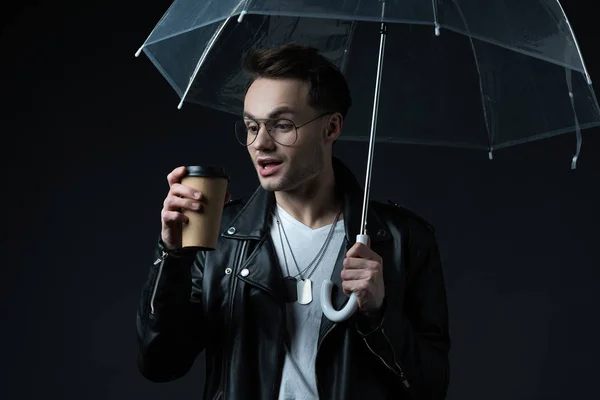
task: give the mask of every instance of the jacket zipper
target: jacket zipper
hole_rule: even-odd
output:
[[[230,277],[234,280],[230,287],[229,296],[230,300],[229,315],[229,322],[226,336],[225,341],[224,351],[225,355],[223,365],[222,375],[223,377],[222,390],[223,398],[228,398],[226,397],[227,387],[227,374],[228,366],[227,362],[229,358],[228,349],[227,351],[230,340],[232,325],[233,315],[234,299],[235,291],[237,287],[237,280],[234,278],[237,272],[243,263],[244,259],[244,255],[248,242],[244,240],[237,255],[237,259],[234,261],[235,267]]]
[[[398,372],[403,384],[406,388],[410,388],[410,385],[405,375],[402,367],[398,364],[395,352],[393,347],[383,328],[381,330],[382,335],[383,335],[392,351],[393,360],[398,370]],[[366,344],[371,353],[377,356],[386,366],[390,370],[394,371],[394,369],[377,353],[372,349],[368,342],[366,338],[363,338]]]
[[[335,323],[331,325],[331,326],[324,334],[318,344],[316,354],[318,356],[320,348],[326,337],[337,325]],[[318,397],[323,399],[320,386],[319,381],[316,365],[315,366],[315,379]],[[315,359],[316,361],[316,356]]]
[[[151,314],[155,314],[154,303],[158,285],[161,277],[165,259],[167,258],[168,254],[166,251],[163,251],[160,257],[155,261],[153,265],[155,266],[160,263],[159,269],[154,283],[151,297],[150,302],[150,306]]]
[[[280,355],[279,355],[277,372],[275,381],[273,385],[272,395],[274,399],[278,398],[281,385],[281,380],[283,372],[283,367],[285,360],[285,348],[283,352],[280,351]],[[284,303],[282,312],[284,316],[283,321],[283,335],[280,331],[279,338],[278,342],[281,350],[281,342],[286,340],[284,338],[287,327],[287,323],[285,315],[286,315],[285,307],[286,307]]]
[[[397,360],[397,359],[394,348],[391,343],[385,332],[385,331],[382,327],[381,331],[387,342],[392,351],[392,354],[394,362],[400,373],[400,378],[401,376],[402,381],[406,388],[410,388],[410,385],[404,373],[404,371],[402,367]]]

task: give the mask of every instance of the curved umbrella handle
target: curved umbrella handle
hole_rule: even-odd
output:
[[[346,305],[339,311],[334,309],[331,300],[331,292],[333,284],[330,280],[324,280],[321,289],[321,293],[320,300],[323,313],[328,319],[334,322],[340,322],[346,320],[352,316],[357,309],[358,305],[355,294],[352,293]],[[356,241],[368,246],[368,236],[366,235],[358,234]]]

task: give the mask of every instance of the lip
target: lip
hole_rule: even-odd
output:
[[[282,165],[283,161],[282,160],[270,157],[262,157],[256,159],[256,163],[258,172],[261,177],[267,177],[275,174],[279,170]],[[278,163],[267,166],[267,168],[263,168],[263,163]]]
[[[256,159],[256,163],[258,166],[262,166],[263,163],[282,163],[282,160],[276,158],[270,157],[260,157]]]

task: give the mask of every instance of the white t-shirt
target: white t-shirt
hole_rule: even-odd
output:
[[[312,281],[312,302],[306,305],[302,305],[297,302],[287,303],[287,327],[290,339],[291,348],[286,348],[286,353],[279,396],[279,400],[309,400],[318,399],[315,372],[315,364],[318,336],[322,314],[320,303],[320,292],[323,279],[331,279],[331,275],[344,240],[345,229],[343,220],[339,220],[336,225],[333,235],[325,253],[309,279]],[[285,261],[286,258],[290,276],[295,276],[299,273],[289,248],[291,246],[293,254],[301,272],[305,269],[318,253],[327,237],[331,228],[331,224],[317,229],[313,229],[298,221],[277,204],[277,213],[289,242],[289,247],[285,236],[280,237],[277,221],[274,215],[271,226],[271,234],[283,276],[288,277]],[[313,269],[314,265],[308,271],[301,274],[305,278]],[[285,259],[282,254],[285,248]]]

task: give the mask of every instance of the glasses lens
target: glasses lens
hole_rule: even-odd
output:
[[[272,122],[269,131],[271,136],[274,140],[280,144],[287,146],[292,145],[296,141],[297,133],[295,125],[291,120],[284,119],[272,120]]]
[[[256,137],[256,133],[252,133],[258,130],[258,124],[252,121],[242,120],[237,120],[235,124],[235,133],[236,137],[240,144],[247,146],[251,144]]]
[[[278,119],[274,120],[260,120],[264,122],[269,136],[276,142],[282,145],[288,146],[294,144],[297,138],[297,131],[295,125],[292,121],[285,119]],[[251,145],[256,139],[261,128],[261,123],[249,119],[237,120],[235,126],[235,131],[236,137],[240,144],[247,146]]]

